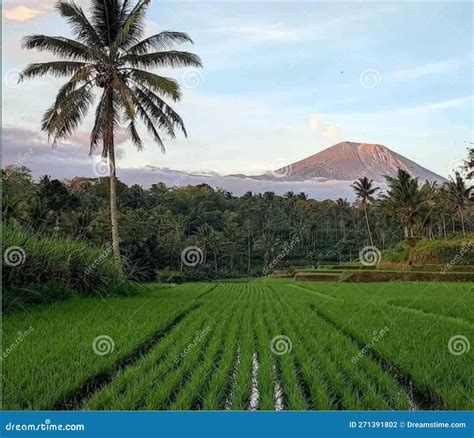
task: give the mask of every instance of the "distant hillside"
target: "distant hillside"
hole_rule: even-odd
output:
[[[394,176],[399,168],[404,170],[421,181],[427,180],[431,182],[437,181],[441,183],[446,182],[445,178],[419,165],[413,161],[397,153],[382,145],[350,142],[346,141],[335,145],[305,159],[291,164],[285,168],[250,177],[254,179],[280,179],[278,174],[284,174],[286,180],[299,181],[318,179],[345,181],[353,181],[361,176],[365,176],[378,182],[385,182],[384,175]]]

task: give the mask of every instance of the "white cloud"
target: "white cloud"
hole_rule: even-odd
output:
[[[336,126],[325,120],[312,114],[309,118],[308,123],[310,130],[319,134],[323,137],[334,143],[342,140],[342,133],[340,129]]]
[[[6,19],[14,21],[18,21],[20,22],[29,20],[36,17],[44,12],[44,8],[34,8],[21,5],[3,9],[3,15]]]
[[[409,80],[417,79],[426,76],[453,72],[459,69],[461,64],[458,60],[449,60],[443,61],[430,63],[420,66],[413,67],[411,68],[398,70],[392,73],[392,77],[396,80],[404,81]]]

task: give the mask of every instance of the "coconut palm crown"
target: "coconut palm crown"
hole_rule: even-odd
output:
[[[133,144],[139,151],[144,147],[136,123],[141,121],[160,148],[164,150],[162,135],[174,138],[178,129],[186,135],[183,120],[163,99],[178,101],[181,96],[179,85],[175,80],[155,74],[149,70],[161,67],[202,67],[200,58],[192,53],[172,49],[175,44],[193,42],[188,35],[180,32],[164,31],[144,39],[145,13],[152,0],[91,0],[88,14],[72,1],[59,0],[55,7],[58,12],[68,23],[74,39],[58,36],[32,35],[24,38],[22,47],[52,54],[58,57],[57,61],[29,64],[21,74],[21,79],[41,77],[48,74],[58,78],[66,78],[67,82],[60,88],[53,104],[43,115],[42,130],[46,132],[54,145],[60,140],[69,137],[80,124],[96,102],[94,121],[90,136],[90,153],[102,146],[102,156],[109,159],[110,171],[110,205],[113,249],[117,264],[120,258],[117,215],[114,135],[120,127],[125,127]]]

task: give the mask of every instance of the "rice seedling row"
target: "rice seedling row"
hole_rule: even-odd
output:
[[[443,285],[424,284],[396,289],[391,285],[355,285],[306,282],[302,284],[278,279],[244,283],[192,284],[165,289],[150,285],[142,296],[105,300],[83,299],[35,309],[29,314],[20,312],[6,322],[9,343],[14,337],[12,331],[30,321],[36,328],[4,362],[6,406],[13,408],[46,409],[60,406],[78,409],[241,410],[430,409],[434,408],[465,409],[473,407],[472,354],[454,355],[448,351],[449,338],[458,334],[474,340],[474,331],[464,305],[473,301],[465,285],[450,285],[451,296],[443,298]],[[115,351],[101,357],[90,351],[90,340],[101,333],[109,334],[115,342]],[[39,366],[50,381],[33,385],[24,376],[35,372]],[[64,354],[72,352],[81,369],[75,369]],[[57,362],[41,361],[39,348],[46,349],[48,356]],[[449,306],[453,298],[459,305],[455,318]],[[23,377],[13,368],[20,365]],[[78,344],[67,347],[67,340]],[[429,302],[430,294],[436,299]]]

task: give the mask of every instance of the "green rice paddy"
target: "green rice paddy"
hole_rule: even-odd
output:
[[[410,282],[362,283],[318,282],[270,279],[249,282],[194,283],[171,287],[147,285],[138,296],[115,298],[78,298],[54,304],[26,308],[6,315],[3,321],[3,409],[184,410],[385,410],[474,409],[474,355],[470,345],[474,339],[474,283]]]

